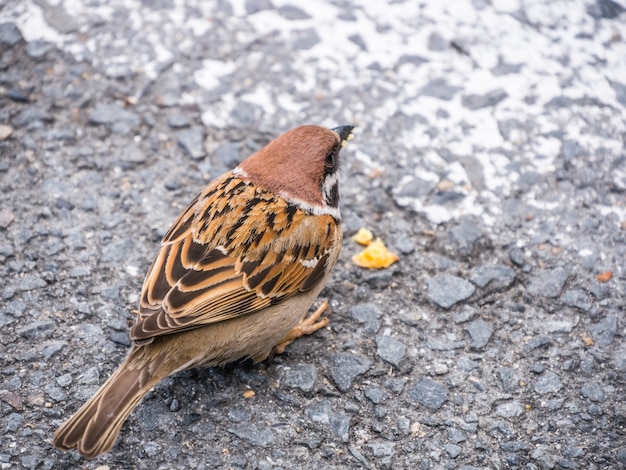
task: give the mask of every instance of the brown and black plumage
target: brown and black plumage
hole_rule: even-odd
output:
[[[54,445],[62,449],[76,448],[85,457],[92,458],[111,449],[128,415],[150,389],[165,377],[181,370],[204,365],[220,365],[247,358],[262,361],[275,350],[282,351],[286,345],[302,334],[308,334],[327,324],[327,319],[318,320],[322,308],[309,318],[304,317],[326,282],[339,255],[342,238],[338,205],[337,157],[352,128],[348,126],[330,130],[316,126],[302,126],[282,135],[231,171],[209,184],[181,214],[163,238],[161,248],[147,274],[142,291],[137,319],[130,333],[133,345],[124,362],[91,399],[54,434]]]

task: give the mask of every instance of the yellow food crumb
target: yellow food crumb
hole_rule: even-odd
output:
[[[243,393],[243,397],[246,399],[247,399],[251,398],[255,396],[255,392],[252,390],[247,390]]]
[[[358,231],[352,238],[355,242],[359,244],[364,246],[368,246],[372,241],[373,239],[373,235],[371,231],[369,229],[365,228],[360,228]]]
[[[387,249],[382,241],[379,238],[370,243],[366,249],[352,257],[353,262],[360,267],[374,269],[386,268],[390,266],[399,259],[397,255],[391,252]]]

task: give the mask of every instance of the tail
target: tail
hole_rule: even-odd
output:
[[[92,459],[98,455],[109,451],[113,445],[127,417],[151,388],[164,377],[151,375],[148,370],[149,364],[142,367],[132,367],[134,353],[138,350],[135,346],[123,363],[89,401],[82,406],[78,412],[56,430],[53,439],[54,446],[64,450],[68,450],[77,447],[78,452],[88,459]]]

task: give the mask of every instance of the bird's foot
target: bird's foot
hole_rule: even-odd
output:
[[[328,309],[329,305],[327,301],[324,301],[311,315],[303,317],[299,324],[290,330],[287,334],[274,348],[274,354],[281,354],[285,352],[286,347],[300,337],[305,335],[309,335],[329,324],[329,319],[326,317],[320,319],[321,315]]]

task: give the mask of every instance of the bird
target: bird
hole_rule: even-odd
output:
[[[77,449],[78,453],[90,460],[112,448],[126,419],[149,390],[166,377],[189,368],[217,366],[250,359],[257,363],[282,352],[294,340],[326,326],[329,318],[321,316],[328,306],[326,301],[308,317],[308,312],[329,278],[341,251],[342,237],[339,203],[339,152],[352,137],[353,125],[330,129],[314,125],[302,125],[282,134],[231,170],[209,183],[181,213],[163,237],[160,248],[144,279],[135,321],[130,331],[131,348],[122,364],[89,400],[54,433],[52,444],[62,450]]]

